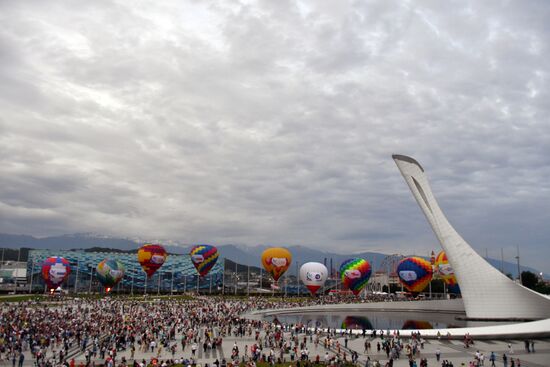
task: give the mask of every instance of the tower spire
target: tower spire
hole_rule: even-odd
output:
[[[394,160],[424,214],[446,253],[460,287],[467,316],[476,319],[540,319],[550,317],[550,298],[540,294],[512,281],[492,266],[471,247],[457,232],[448,221],[438,204],[431,189],[423,167],[413,158],[401,155],[392,155]]]

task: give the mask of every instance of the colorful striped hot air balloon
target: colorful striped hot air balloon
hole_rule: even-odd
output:
[[[164,263],[168,255],[164,247],[159,244],[144,244],[138,251],[138,260],[143,269],[147,275],[147,277],[151,277]]]
[[[341,327],[343,329],[350,330],[348,329],[353,329],[370,330],[374,329],[373,326],[367,317],[359,316],[347,316],[343,321]]]
[[[449,292],[455,294],[460,294],[461,292],[460,288],[458,283],[450,285],[447,285],[448,289]]]
[[[341,280],[345,288],[351,290],[356,297],[366,285],[371,275],[372,271],[371,267],[368,261],[358,258],[352,258],[354,259],[349,259],[343,262],[340,267],[340,272]]]
[[[272,275],[272,276],[276,283],[278,280],[286,271],[289,268],[292,261],[292,255],[287,249],[278,247],[273,247],[265,250],[262,254],[261,260],[264,267],[266,271]]]
[[[124,265],[120,261],[111,259],[105,259],[98,264],[96,269],[97,277],[99,281],[105,288],[106,293],[109,293],[111,289],[123,279],[125,271]]]
[[[451,293],[460,293],[460,292],[454,272],[453,268],[449,262],[445,252],[441,251],[435,259],[435,271],[439,276],[446,284],[448,288]]]
[[[219,256],[219,253],[216,247],[209,245],[204,244],[202,245],[197,245],[192,248],[189,254],[192,262],[200,276],[205,276],[213,268],[216,263]]]
[[[422,292],[431,280],[433,275],[432,266],[430,262],[424,259],[417,257],[409,257],[402,260],[397,267],[397,273],[400,281],[407,290],[411,292]]]
[[[433,329],[433,327],[430,322],[426,321],[410,320],[406,320],[402,327],[403,330],[418,330],[429,329]]]
[[[58,288],[64,281],[69,275],[71,270],[69,261],[62,257],[56,256],[47,258],[42,265],[42,276],[49,290],[52,291]]]

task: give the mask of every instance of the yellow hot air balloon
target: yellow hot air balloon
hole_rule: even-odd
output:
[[[266,271],[271,274],[276,283],[281,276],[282,276],[291,265],[292,257],[291,253],[287,249],[278,247],[273,247],[265,250],[262,254],[261,261],[262,259],[262,264]]]
[[[441,251],[437,256],[435,260],[435,267],[436,271],[439,276],[446,284],[451,292],[452,293],[460,293],[460,289],[459,289],[455,275],[451,265],[449,262],[445,252]]]

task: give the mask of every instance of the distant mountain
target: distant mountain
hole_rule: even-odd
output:
[[[135,248],[139,244],[129,239],[114,238],[103,236],[93,236],[89,234],[76,234],[57,236],[38,238],[31,236],[6,234],[0,233],[0,247],[12,248],[25,247],[36,249],[62,249],[67,250],[75,248],[88,248],[92,247],[115,248],[121,250],[129,250]]]
[[[85,252],[103,252],[122,253],[136,253],[138,252],[138,248],[130,250],[122,250],[114,248],[94,247],[90,247],[92,248],[78,249],[70,249],[73,250],[82,250]]]
[[[62,250],[81,249],[91,249],[95,248],[102,249],[113,249],[118,252],[132,252],[148,241],[137,241],[133,239],[112,237],[108,236],[89,233],[73,234],[39,238],[26,235],[17,235],[0,233],[0,248],[13,248],[15,249],[24,247],[34,249],[58,249]],[[179,254],[185,254],[188,250],[189,246],[185,247],[170,245],[165,245],[166,250],[170,253]]]
[[[27,258],[27,249],[60,249],[64,250],[81,249],[88,251],[108,251],[134,253],[143,243],[150,242],[163,244],[168,252],[172,254],[187,254],[192,246],[188,244],[183,244],[170,240],[148,240],[111,237],[99,234],[89,233],[72,234],[39,238],[26,235],[17,235],[0,233],[0,248],[11,249],[3,252],[6,260],[15,260],[19,258],[25,262]],[[289,274],[295,274],[303,263],[311,261],[325,263],[329,271],[332,260],[332,268],[337,270],[344,260],[354,257],[364,258],[370,262],[374,271],[378,270],[384,260],[389,255],[375,252],[349,253],[337,253],[327,252],[302,246],[290,246],[286,248],[292,253],[293,259]],[[261,254],[269,245],[248,246],[228,244],[217,246],[221,256],[243,265],[256,266],[261,266]],[[504,273],[517,277],[517,264],[509,262],[504,262]],[[501,269],[501,260],[487,259],[497,269]],[[534,268],[522,266],[520,270],[540,273]],[[15,250],[22,248],[21,253]]]

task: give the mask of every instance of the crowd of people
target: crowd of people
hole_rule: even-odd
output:
[[[199,296],[194,298],[163,300],[151,298],[138,299],[119,297],[96,299],[74,298],[51,302],[22,302],[3,305],[0,314],[0,363],[21,367],[31,359],[35,367],[65,366],[70,367],[91,367],[101,365],[109,367],[127,366],[144,367],[150,365],[164,367],[179,365],[197,367],[230,367],[243,364],[253,367],[261,361],[271,365],[287,362],[297,366],[307,366],[315,363],[329,365],[359,364],[359,352],[348,347],[349,339],[364,337],[364,349],[361,357],[366,367],[378,367],[383,356],[386,366],[393,366],[393,361],[406,358],[411,366],[427,366],[426,356],[421,353],[425,342],[419,333],[405,340],[395,332],[372,330],[358,335],[332,329],[309,329],[303,324],[282,324],[274,320],[256,319],[242,316],[253,310],[276,309],[334,302],[334,297],[298,301],[253,297],[243,300],[211,296]],[[222,349],[228,338],[233,341],[230,356],[214,352]],[[440,366],[452,367],[452,363],[444,360]],[[207,366],[207,358],[213,366]]]

